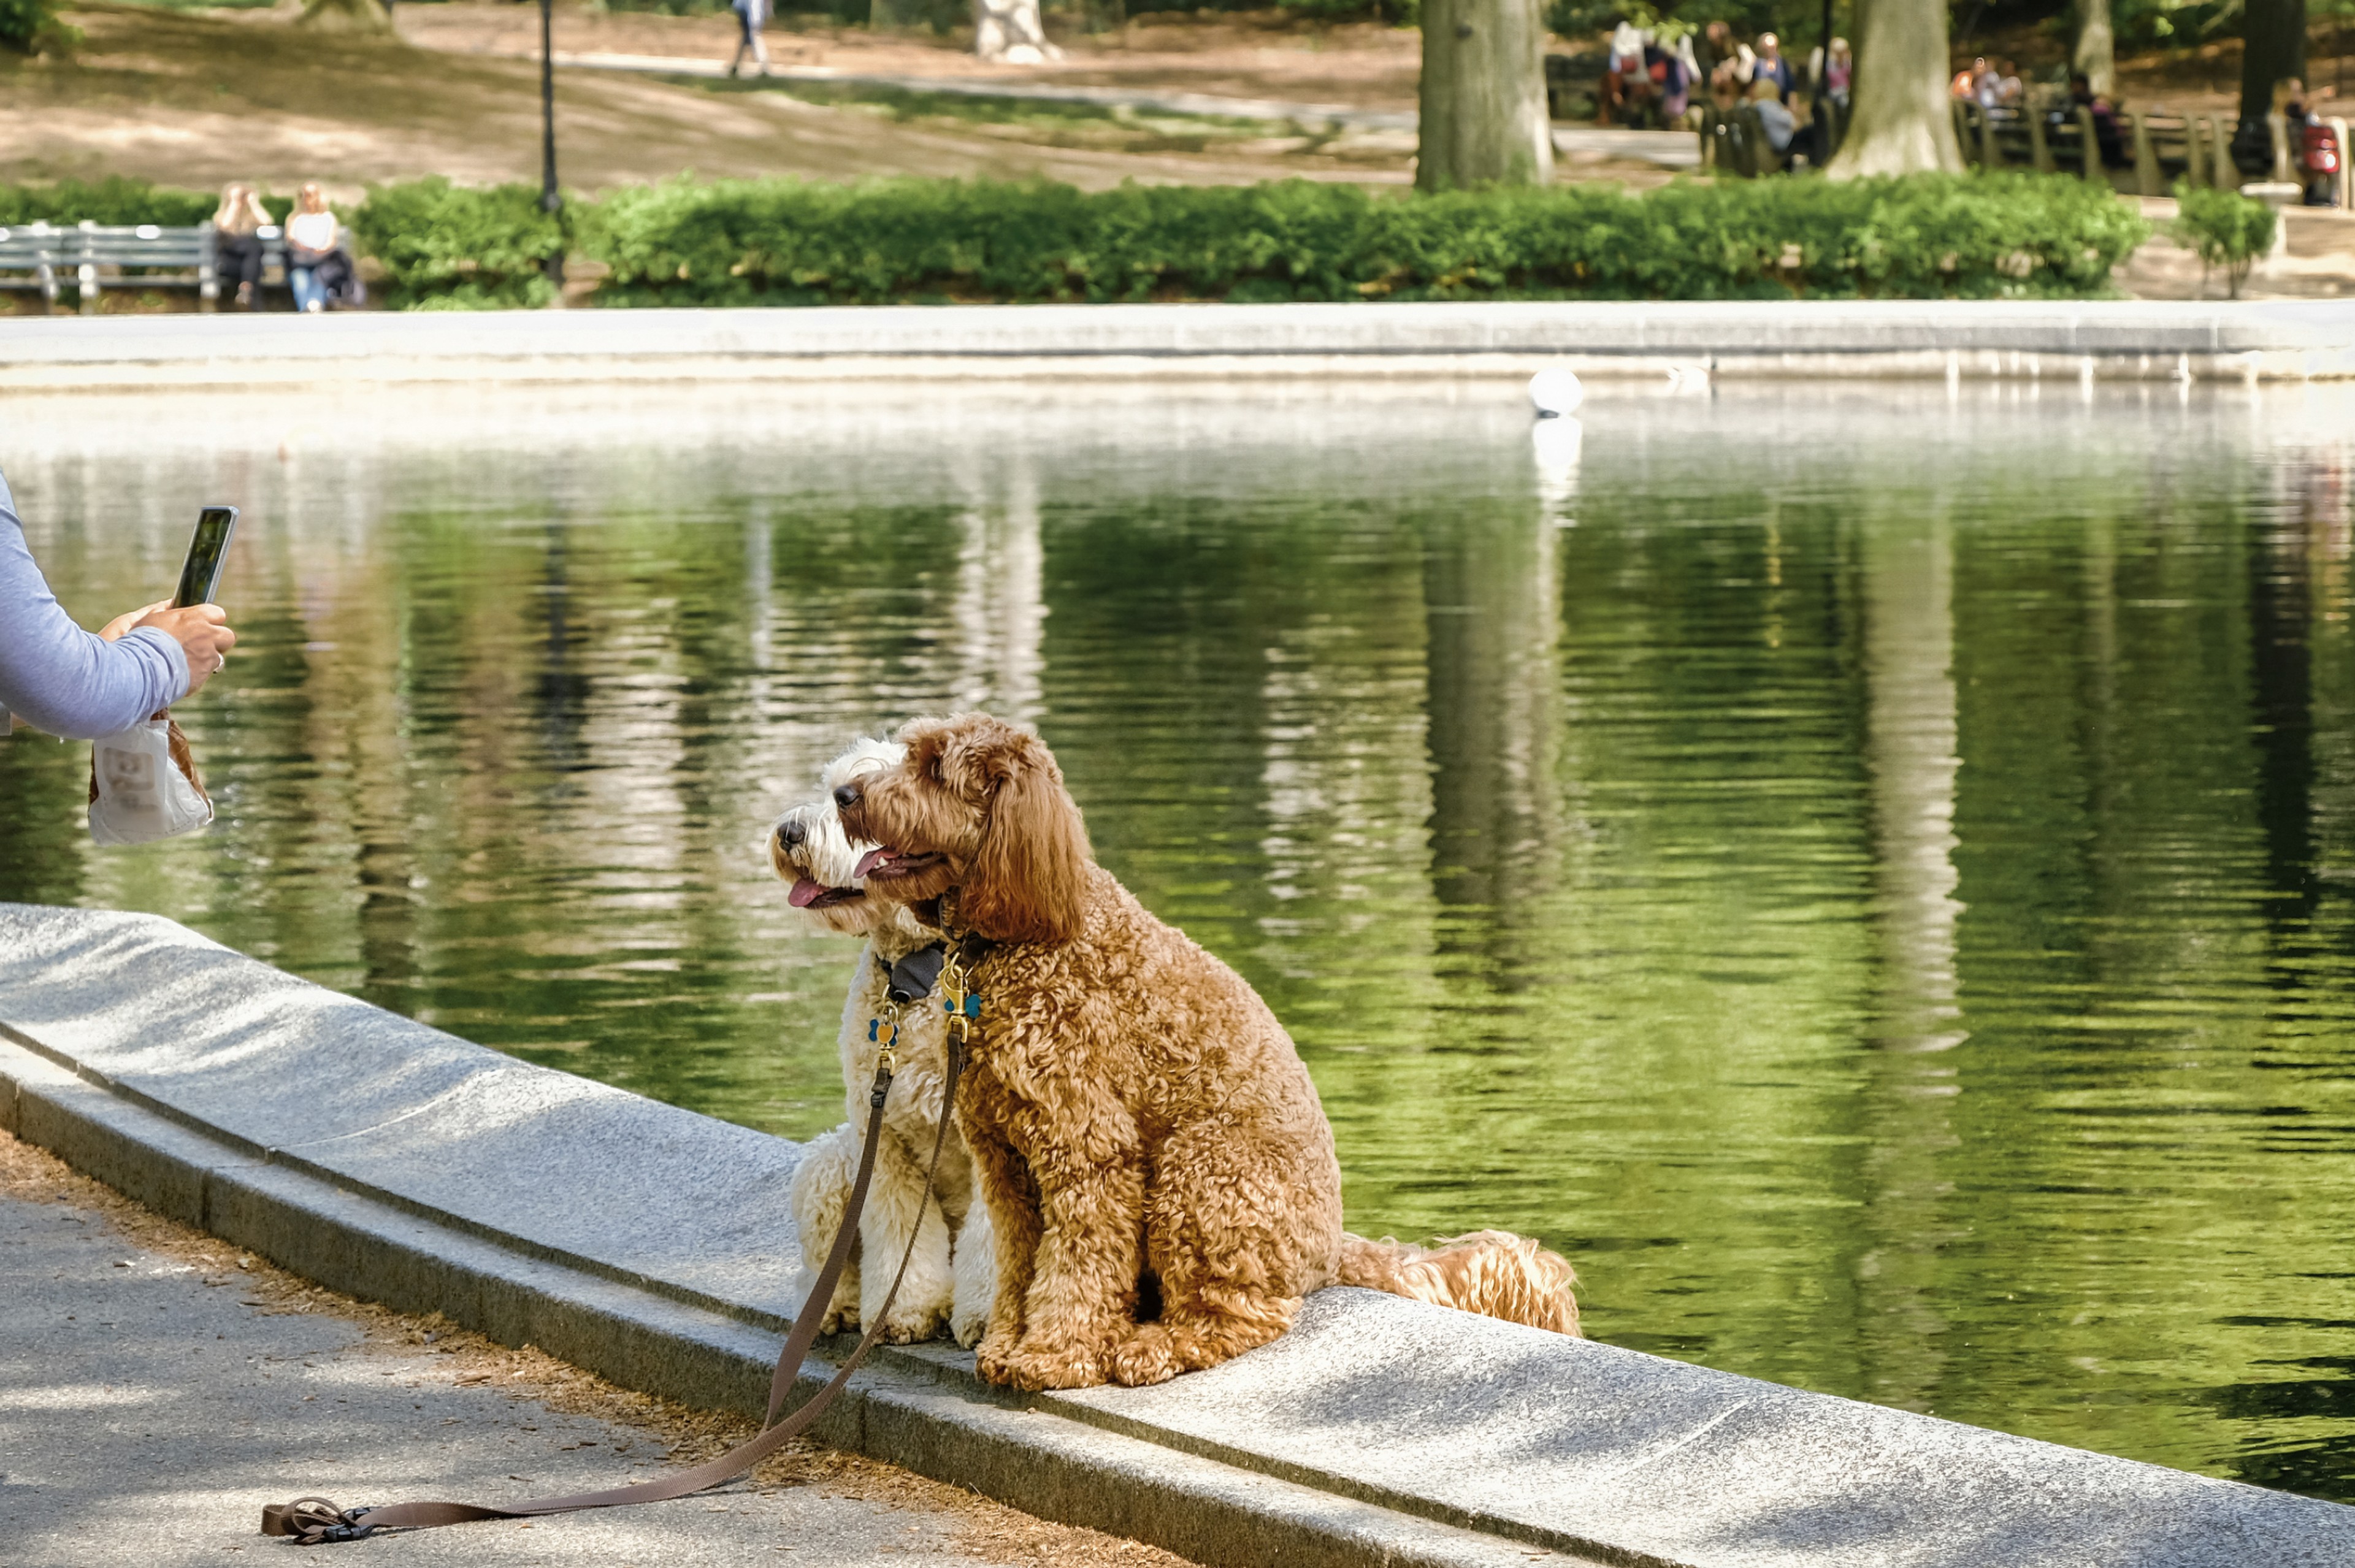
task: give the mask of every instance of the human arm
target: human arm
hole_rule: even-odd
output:
[[[48,732],[69,739],[91,739],[116,732],[179,700],[210,674],[233,640],[217,606],[176,611],[153,607],[109,624],[110,639],[78,627],[58,604],[31,554],[4,479],[0,481],[0,705]],[[196,681],[189,678],[194,666],[202,667]]]

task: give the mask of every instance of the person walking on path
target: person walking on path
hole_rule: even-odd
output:
[[[740,21],[741,39],[727,73],[732,79],[737,77],[748,51],[756,62],[759,75],[764,78],[769,74],[770,60],[762,34],[771,12],[770,0],[731,0],[731,7]]]
[[[223,665],[237,639],[219,607],[209,603],[174,610],[167,600],[121,614],[94,635],[74,624],[56,601],[31,553],[4,475],[0,476],[0,734],[13,726],[5,715],[16,714],[36,728],[69,740],[93,740],[120,732],[199,689]]]

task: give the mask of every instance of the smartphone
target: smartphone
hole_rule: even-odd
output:
[[[233,507],[215,506],[203,508],[186,555],[173,607],[183,608],[212,602],[225,563],[227,551],[235,529],[240,509]]]

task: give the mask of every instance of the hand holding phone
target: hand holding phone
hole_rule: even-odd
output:
[[[226,556],[240,514],[238,508],[224,505],[203,507],[185,560],[173,608],[186,608],[212,602],[226,563]]]
[[[205,507],[185,561],[176,599],[118,617],[99,634],[110,641],[138,626],[155,626],[175,638],[182,646],[190,677],[186,695],[193,695],[225,665],[226,656],[238,639],[227,624],[226,613],[210,601],[218,586],[239,512],[232,507]]]

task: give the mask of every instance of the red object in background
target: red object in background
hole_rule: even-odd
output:
[[[2340,169],[2342,154],[2334,127],[2323,123],[2310,122],[2304,127],[2303,163],[2310,174],[2336,174]]]

